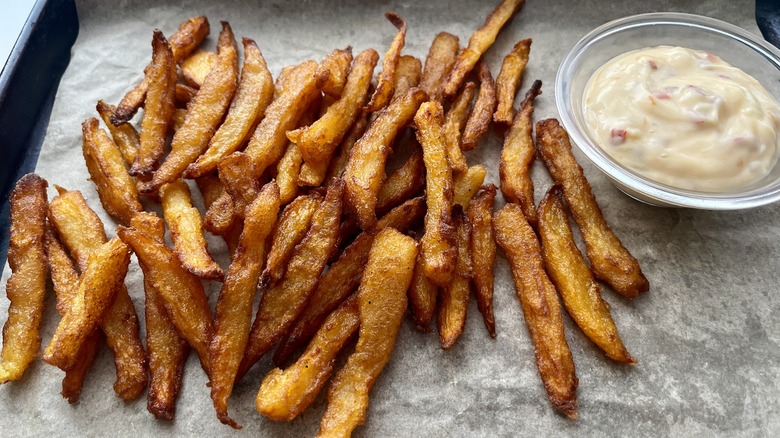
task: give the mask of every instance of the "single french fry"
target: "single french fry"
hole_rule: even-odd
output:
[[[298,191],[299,176],[303,162],[303,157],[297,144],[290,142],[284,154],[277,164],[277,174],[276,181],[280,191],[280,198],[282,205],[286,205],[296,198]]]
[[[104,123],[110,132],[113,139],[121,153],[125,163],[128,167],[132,165],[138,152],[140,145],[140,138],[138,133],[134,127],[128,123],[118,125],[114,125],[111,118],[117,108],[101,100],[96,104],[96,109]]]
[[[356,142],[361,138],[368,126],[369,113],[361,113],[344,138],[332,157],[324,181],[327,186],[330,181],[341,178],[347,166],[352,149]]]
[[[236,152],[222,159],[219,164],[219,176],[225,188],[227,194],[231,196],[233,207],[233,214],[243,220],[247,206],[252,203],[259,193],[261,189],[260,181],[253,176],[251,158],[247,155],[241,152]]]
[[[469,81],[464,86],[460,93],[455,99],[445,117],[444,132],[448,162],[454,173],[460,173],[465,171],[468,167],[465,156],[463,154],[461,142],[462,131],[469,116],[471,104],[476,90],[476,83]]]
[[[515,116],[514,100],[529,58],[530,48],[532,43],[532,39],[524,39],[515,44],[510,53],[504,57],[500,72],[496,79],[497,99],[496,111],[493,116],[494,121],[497,123],[511,124]]]
[[[532,133],[533,123],[532,118],[534,110],[533,101],[541,92],[541,81],[536,80],[528,91],[519,111],[515,116],[511,126],[505,137],[499,168],[501,190],[506,200],[520,205],[530,224],[535,227],[537,223],[537,217],[534,199],[534,188],[531,176],[531,168],[536,156],[536,148],[534,144]]]
[[[230,194],[225,189],[219,196],[207,209],[204,224],[205,229],[215,235],[226,235],[236,224],[240,224],[240,221],[236,219],[234,203]]]
[[[490,13],[483,24],[470,37],[468,47],[459,54],[454,66],[442,88],[443,96],[451,96],[455,94],[465,79],[483,55],[493,44],[499,32],[508,21],[524,4],[526,0],[502,0],[500,4]]]
[[[483,183],[487,172],[483,165],[476,165],[469,168],[454,178],[453,185],[453,205],[460,205],[463,209],[467,208],[472,198],[476,195]]]
[[[424,270],[424,264],[422,255],[418,253],[410,286],[408,291],[409,303],[413,319],[418,330],[424,332],[429,332],[431,323],[435,315],[438,289],[426,276]]]
[[[457,262],[455,272],[449,284],[441,289],[437,320],[440,344],[444,350],[450,350],[464,330],[471,290],[472,262],[472,257],[470,245],[471,235],[471,228],[461,207],[457,206],[453,211],[453,225],[456,230]]]
[[[568,135],[555,118],[536,123],[537,148],[553,179],[562,185],[564,196],[574,219],[581,230],[591,264],[591,269],[595,277],[606,282],[617,292],[629,298],[633,298],[649,289],[649,284],[642,272],[638,262],[622,244],[606,222],[581,168],[572,153]]]
[[[496,106],[496,91],[495,84],[488,66],[486,62],[482,62],[478,65],[478,69],[480,84],[480,89],[471,113],[466,123],[463,133],[461,146],[462,150],[466,151],[474,149],[487,131],[492,121],[492,116]]]
[[[297,246],[304,238],[309,230],[312,218],[315,212],[320,207],[321,199],[317,194],[307,196],[301,196],[285,207],[273,232],[270,249],[267,256],[266,266],[262,274],[260,283],[264,285],[275,283],[283,277],[285,269]]]
[[[427,55],[422,76],[420,80],[419,87],[427,93],[431,100],[441,101],[441,91],[444,83],[451,71],[455,63],[460,47],[458,37],[446,32],[440,32],[434,39]]]
[[[401,167],[395,170],[387,179],[378,193],[376,209],[378,214],[381,214],[409,199],[422,190],[425,184],[425,167],[422,150],[420,146],[416,145],[414,150]]]
[[[183,125],[186,118],[187,110],[181,108],[177,108],[174,113],[172,122],[173,126],[172,128],[174,133],[181,129]]]
[[[175,87],[175,101],[177,108],[177,114],[181,110],[185,110],[182,114],[183,117],[174,114],[174,132],[178,131],[183,124],[185,117],[186,119],[186,109],[195,98],[199,90],[183,83],[177,83]]]
[[[394,88],[393,99],[404,95],[413,87],[417,87],[420,81],[422,66],[421,61],[416,57],[409,55],[400,56],[396,70],[396,75],[394,83]]]
[[[289,65],[282,68],[274,84],[274,93],[272,101],[276,100],[282,93],[291,74],[298,66],[294,65]]]
[[[349,436],[356,427],[365,422],[369,393],[391,356],[407,304],[406,291],[410,283],[417,253],[417,243],[411,238],[389,228],[381,231],[375,239],[357,295],[360,318],[359,338],[355,350],[348,358],[343,368],[336,373],[328,392],[328,405],[320,424],[319,437]]]
[[[484,323],[492,339],[496,337],[495,321],[493,309],[493,297],[494,267],[496,256],[496,244],[494,238],[492,222],[494,200],[496,193],[496,187],[491,184],[482,187],[482,191],[468,204],[467,215],[471,230],[472,281],[474,285],[478,308],[483,317]]]
[[[203,198],[205,208],[208,212],[212,204],[217,201],[224,192],[224,187],[219,179],[216,175],[208,175],[195,179]],[[228,228],[221,236],[225,241],[231,254],[235,253],[241,231],[241,223],[233,223]],[[204,221],[204,228],[208,229],[207,225],[209,221]]]
[[[534,347],[537,366],[549,399],[555,408],[572,419],[576,417],[576,391],[578,384],[571,353],[565,337],[560,305],[556,291],[545,271],[536,235],[525,218],[521,208],[517,205],[509,203],[495,215],[493,222],[497,241],[504,251],[511,267],[515,288]]]
[[[200,88],[207,76],[218,62],[217,53],[198,49],[182,60],[180,64],[183,78],[189,85],[196,88]]]
[[[376,112],[385,107],[390,101],[393,96],[397,66],[399,61],[401,51],[404,47],[407,28],[406,21],[394,12],[386,12],[385,16],[398,31],[382,61],[382,72],[379,74],[376,88],[368,104],[365,106],[364,111],[370,113]]]
[[[320,64],[318,68],[319,71],[327,70],[327,74],[328,78],[322,86],[323,93],[336,99],[341,97],[344,89],[353,59],[351,46],[344,49],[337,49],[330,53]]]

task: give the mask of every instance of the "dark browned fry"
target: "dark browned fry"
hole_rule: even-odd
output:
[[[324,183],[327,185],[332,180],[341,178],[348,163],[352,148],[365,132],[368,125],[369,113],[361,113],[346,135],[334,154],[330,162]]]
[[[96,104],[96,109],[109,131],[114,141],[118,147],[121,153],[125,163],[128,167],[132,165],[138,152],[140,145],[140,138],[138,133],[134,127],[128,123],[118,125],[114,125],[110,118],[117,108],[101,100]]]
[[[517,42],[510,53],[505,56],[499,74],[496,79],[497,99],[497,105],[493,118],[496,123],[500,123],[511,124],[515,116],[514,101],[517,90],[521,82],[524,71],[528,62],[532,41],[530,38]]]
[[[441,289],[437,320],[440,344],[444,350],[450,350],[464,330],[471,290],[472,262],[472,257],[470,245],[471,235],[471,228],[460,205],[453,209],[453,225],[456,230],[457,262],[455,272],[449,284]]]
[[[440,32],[433,40],[426,58],[423,73],[418,86],[425,91],[429,96],[431,100],[441,100],[441,91],[444,83],[451,71],[455,63],[460,47],[458,37],[446,32]]]
[[[285,207],[274,230],[270,250],[267,257],[266,266],[262,274],[260,282],[263,286],[274,283],[282,278],[287,264],[292,256],[296,246],[303,240],[309,229],[312,217],[321,203],[321,198],[315,194],[308,196],[301,196]]]
[[[471,113],[467,121],[463,132],[461,146],[462,150],[466,151],[474,149],[487,131],[492,121],[492,116],[496,106],[496,91],[495,84],[488,66],[486,62],[482,62],[478,65],[478,69],[480,84],[480,89]]]
[[[411,154],[406,160],[403,165],[394,171],[387,179],[378,193],[376,209],[378,214],[382,214],[390,209],[403,202],[420,192],[423,188],[425,184],[425,167],[422,150],[419,145],[415,145],[415,148]]]
[[[181,69],[184,80],[193,87],[200,88],[208,75],[216,64],[218,59],[216,53],[198,49],[182,60],[181,61]]]
[[[224,190],[211,205],[207,209],[204,224],[205,229],[215,235],[225,235],[231,229],[241,222],[234,219],[237,217],[234,213],[234,204],[232,198],[228,192]]]
[[[186,117],[186,111],[183,113],[184,117],[178,117],[179,111],[180,110],[186,109],[195,98],[199,90],[185,84],[177,83],[175,89],[175,102],[177,106],[177,114],[174,114],[174,132],[178,131],[181,127]]]
[[[241,152],[235,152],[221,160],[218,167],[220,179],[225,187],[226,193],[230,195],[233,203],[233,214],[239,218],[243,218],[248,205],[252,203],[259,193],[261,189],[260,181],[253,176],[251,158],[247,155]]]
[[[409,299],[409,304],[413,319],[416,325],[417,329],[423,332],[429,332],[431,323],[435,314],[438,289],[425,275],[422,255],[418,253],[413,274],[408,293]]]
[[[464,86],[460,93],[455,99],[446,115],[443,134],[446,144],[447,159],[454,173],[459,173],[465,171],[468,167],[465,157],[462,150],[461,141],[462,130],[465,125],[470,113],[471,103],[475,94],[476,86],[474,82],[469,81]]]
[[[322,87],[323,93],[336,99],[340,98],[344,89],[350,69],[352,61],[352,48],[348,47],[345,49],[337,49],[330,53],[320,64],[318,68],[319,72],[327,71],[328,78]]]
[[[382,71],[378,76],[376,89],[369,102],[363,110],[370,113],[376,112],[385,107],[390,101],[393,96],[395,81],[396,71],[401,51],[404,47],[407,28],[406,21],[394,12],[386,12],[385,16],[398,31],[382,61]]]
[[[485,325],[491,337],[496,338],[496,333],[493,306],[493,297],[494,267],[496,255],[496,246],[493,233],[492,218],[496,187],[491,184],[482,187],[482,191],[469,203],[467,211],[468,219],[471,229],[472,280],[474,285],[478,308],[483,317]]]
[[[406,94],[410,88],[418,86],[420,80],[422,65],[419,59],[410,55],[404,55],[399,58],[396,70],[393,98],[397,98]]]

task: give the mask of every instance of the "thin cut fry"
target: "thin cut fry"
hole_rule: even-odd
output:
[[[458,253],[455,273],[448,285],[441,289],[437,320],[440,344],[444,350],[450,350],[464,330],[471,290],[472,258],[470,246],[471,230],[470,225],[466,219],[462,209],[459,205],[453,212],[453,225],[456,229],[457,239],[456,245]]]
[[[202,195],[207,214],[204,223],[204,228],[213,233],[213,229],[210,226],[208,212],[212,211],[211,206],[215,203],[225,199],[229,204],[229,210],[225,213],[229,213],[232,218],[232,200],[229,195],[225,194],[224,186],[216,175],[209,175],[195,179]],[[233,254],[238,244],[238,240],[241,232],[241,224],[237,221],[232,221],[225,230],[217,234],[222,236],[226,243],[231,254]]]
[[[264,285],[274,283],[283,277],[285,269],[297,246],[304,238],[309,230],[312,218],[315,212],[320,207],[321,197],[314,195],[301,196],[285,207],[274,230],[265,268],[260,282]]]
[[[487,131],[492,121],[492,116],[496,106],[496,91],[495,84],[488,66],[486,62],[481,62],[478,67],[480,86],[479,92],[470,116],[466,123],[463,133],[461,146],[463,151],[473,150]]]
[[[140,138],[138,133],[134,127],[128,123],[118,125],[114,125],[110,118],[117,108],[101,100],[96,104],[96,109],[109,131],[114,141],[118,147],[121,153],[125,163],[128,167],[132,165],[138,152],[140,145]]]
[[[435,314],[438,289],[425,275],[423,258],[421,254],[418,254],[416,261],[412,278],[408,293],[410,310],[414,321],[418,330],[424,332],[429,332],[431,323]]]
[[[612,359],[621,362],[632,364],[637,363],[624,346],[610,313],[610,306],[601,298],[601,289],[593,277],[582,255],[574,242],[567,215],[563,206],[561,186],[556,184],[546,194],[539,206],[539,233],[542,244],[542,256],[547,270],[560,295],[569,314],[588,337]]]
[[[520,302],[528,330],[534,344],[536,363],[549,400],[554,407],[572,419],[576,418],[576,391],[578,383],[570,350],[566,341],[560,306],[555,288],[545,272],[536,235],[526,220],[520,207],[515,204],[508,204],[496,214],[493,221],[497,241],[504,251],[511,267],[517,295]]]
[[[445,117],[444,134],[448,161],[454,173],[459,173],[465,171],[468,167],[465,156],[463,154],[461,143],[462,130],[466,123],[470,113],[469,111],[476,89],[476,83],[469,81],[465,85],[458,96],[455,99]]]
[[[393,99],[404,95],[413,87],[417,87],[421,76],[422,65],[419,59],[410,55],[404,55],[399,58],[395,76]]]
[[[574,219],[580,229],[587,248],[587,255],[591,262],[591,269],[596,278],[603,280],[617,292],[629,298],[633,298],[649,289],[649,284],[642,272],[638,262],[622,244],[606,222],[582,170],[572,153],[568,135],[555,119],[548,119],[537,123],[536,127],[538,148],[541,156],[554,180],[562,185],[564,196]]]
[[[496,244],[494,238],[492,222],[493,209],[496,192],[496,187],[491,184],[482,187],[482,191],[469,203],[467,211],[468,219],[471,229],[472,279],[474,285],[478,308],[483,317],[485,325],[491,337],[496,338],[496,333],[493,306],[493,297],[494,267],[496,255]]]
[[[344,366],[335,376],[328,392],[328,405],[320,424],[319,437],[349,436],[356,427],[365,422],[369,393],[391,356],[407,304],[406,291],[410,283],[417,251],[417,243],[411,238],[389,228],[379,233],[371,250],[364,275],[357,294],[360,318],[359,340],[356,347]]]
[[[494,42],[498,34],[502,28],[507,22],[520,8],[525,2],[525,0],[503,0],[488,16],[482,26],[475,31],[470,37],[468,46],[463,52],[458,55],[456,62],[442,89],[444,96],[451,96],[455,94],[465,79],[483,55],[490,47]]]
[[[425,166],[421,147],[417,145],[414,150],[401,167],[395,170],[387,179],[378,193],[376,210],[380,214],[385,212],[415,195],[423,189],[425,182]]]
[[[376,112],[385,107],[393,96],[395,81],[396,71],[401,51],[404,46],[407,28],[406,21],[394,12],[386,12],[385,16],[398,31],[382,61],[382,71],[378,76],[376,88],[368,104],[365,106],[364,111],[370,113]]]
[[[440,32],[434,39],[431,45],[426,59],[422,76],[420,80],[419,87],[425,91],[429,96],[431,100],[441,101],[441,91],[444,83],[451,71],[455,63],[460,47],[458,37],[446,32]]]
[[[198,49],[182,60],[181,65],[182,76],[187,83],[193,87],[200,88],[207,76],[218,62],[218,58],[216,53]]]
[[[11,223],[8,256],[8,262],[12,272],[6,284],[6,293],[9,299],[8,318],[3,327],[3,343],[0,355],[0,384],[19,379],[37,355],[41,344],[39,329],[45,307],[46,281],[48,271],[44,246],[44,236],[46,228],[47,196],[47,182],[36,174],[26,174],[16,184],[9,199]]]
[[[252,203],[259,193],[261,189],[260,181],[253,177],[251,160],[249,156],[241,152],[236,152],[226,157],[220,161],[219,167],[219,176],[224,186],[226,191],[231,197],[233,204],[233,214],[243,219],[247,206]]]
[[[521,82],[524,71],[528,62],[532,41],[530,38],[517,42],[510,53],[505,56],[499,74],[496,79],[497,99],[497,105],[493,118],[496,123],[500,123],[511,124],[515,116],[514,101],[517,90]]]
[[[301,168],[303,161],[303,157],[296,143],[289,142],[287,149],[277,164],[277,174],[276,181],[280,191],[280,199],[283,206],[289,203],[298,195],[298,185]]]
[[[330,162],[324,181],[326,185],[331,181],[335,179],[341,179],[348,163],[351,152],[354,145],[363,135],[368,125],[369,113],[361,113],[346,135],[334,154]]]
[[[473,197],[478,192],[484,181],[487,172],[483,165],[476,165],[467,169],[467,171],[460,174],[453,180],[453,193],[454,191],[453,202],[454,205],[459,205],[464,209],[468,207],[469,203]]]
[[[352,61],[352,48],[348,47],[345,49],[337,49],[330,53],[319,65],[318,70],[321,71],[326,70],[328,78],[322,87],[323,93],[337,99],[341,97],[346,83]]]
[[[217,303],[214,325],[214,334],[210,346],[210,354],[212,365],[210,376],[211,382],[211,396],[217,415],[221,422],[236,428],[241,427],[228,416],[227,403],[232,391],[238,367],[242,359],[249,335],[252,315],[252,306],[262,268],[266,247],[265,241],[274,226],[280,205],[278,188],[273,181],[264,186],[255,200],[248,206],[243,230],[236,253],[230,266]]]

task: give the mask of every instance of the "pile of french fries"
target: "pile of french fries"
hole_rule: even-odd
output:
[[[38,353],[47,276],[51,278],[61,320],[43,353],[43,361],[64,370],[62,396],[77,402],[86,374],[104,340],[115,356],[117,395],[127,401],[141,396],[148,383],[148,410],[158,418],[172,420],[188,351],[193,349],[210,381],[211,396],[219,421],[240,428],[227,412],[232,389],[263,356],[273,350],[276,367],[263,378],[256,399],[256,410],[270,419],[290,421],[306,409],[330,380],[319,436],[346,436],[365,421],[371,389],[389,360],[407,307],[417,328],[426,333],[435,317],[441,348],[450,350],[463,332],[472,291],[490,337],[496,337],[493,296],[497,242],[511,265],[515,287],[535,349],[537,365],[550,401],[560,412],[575,418],[577,378],[564,331],[559,299],[582,331],[614,361],[635,363],[622,343],[596,278],[628,298],[649,289],[638,264],[607,226],[581,169],[574,159],[566,133],[554,119],[538,122],[533,140],[533,103],[542,86],[534,81],[517,112],[513,104],[530,54],[531,39],[522,40],[506,55],[496,81],[482,57],[503,27],[522,6],[523,0],[503,0],[462,48],[457,37],[442,31],[434,39],[425,62],[402,53],[407,31],[405,19],[391,12],[385,15],[397,31],[372,83],[380,55],[371,48],[353,56],[351,48],[335,50],[323,60],[285,67],[275,82],[255,41],[243,38],[243,66],[230,24],[222,22],[215,53],[198,48],[211,30],[205,17],[190,18],[168,37],[154,30],[151,60],[143,80],[115,107],[100,100],[96,108],[108,132],[93,118],[83,122],[83,156],[104,210],[117,221],[116,236],[108,240],[104,225],[80,193],[55,186],[58,194],[48,201],[47,182],[32,173],[20,179],[11,198],[9,317],[4,327],[0,382],[19,379]],[[497,187],[484,183],[486,167],[468,164],[464,152],[478,147],[493,122],[506,132],[500,165],[501,191],[508,204],[494,215]],[[139,318],[123,282],[134,252],[144,276],[146,344],[139,337]],[[538,152],[556,183],[536,208],[530,170]],[[208,253],[205,231],[225,238],[232,262],[225,270]],[[584,238],[590,267],[574,243],[564,200]],[[215,311],[209,307],[203,280],[222,283]],[[193,207],[191,190],[197,185],[207,210]],[[336,359],[354,342],[354,347],[339,370]],[[130,122],[141,106],[140,133]],[[147,209],[153,203],[161,205],[162,219]],[[253,321],[252,308],[259,290],[260,304]]]

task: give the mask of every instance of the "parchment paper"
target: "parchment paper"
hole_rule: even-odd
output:
[[[547,400],[534,363],[532,347],[503,255],[497,260],[495,302],[498,339],[490,340],[473,301],[464,334],[450,353],[440,350],[436,333],[420,334],[407,321],[402,328],[393,357],[373,390],[366,425],[356,430],[356,436],[768,436],[780,433],[780,297],[776,291],[780,281],[780,204],[746,211],[714,212],[649,207],[623,196],[587,159],[578,155],[607,218],[618,236],[640,261],[651,284],[650,292],[631,302],[607,290],[605,296],[627,347],[640,362],[634,367],[617,365],[604,357],[565,316],[567,335],[579,375],[579,419],[574,422],[556,414]],[[409,20],[406,52],[423,58],[434,35],[443,30],[459,35],[463,44],[497,2],[456,0],[434,2],[378,1],[222,1],[192,0],[164,6],[151,0],[143,2],[80,0],[80,34],[58,93],[36,171],[53,183],[81,191],[103,219],[111,236],[116,224],[102,211],[80,152],[80,122],[93,115],[98,98],[116,103],[149,62],[152,28],[159,27],[169,36],[187,16],[206,14],[212,23],[212,48],[222,19],[230,21],[237,35],[255,38],[276,75],[283,66],[309,59],[319,60],[333,48],[351,45],[358,51],[372,46],[383,54],[396,30],[381,15],[393,9]],[[194,355],[190,358],[174,423],[157,422],[146,410],[146,398],[124,404],[112,391],[115,372],[111,356],[104,347],[89,376],[79,404],[71,406],[59,396],[62,372],[38,361],[21,381],[0,386],[0,436],[156,436],[163,434],[217,436],[240,434],[216,421],[204,375]],[[530,1],[504,31],[486,56],[495,74],[514,41],[531,36],[534,41],[523,89],[536,77],[545,81],[535,118],[556,117],[552,89],[561,56],[585,33],[604,22],[633,13],[668,10],[697,13],[729,21],[756,33],[753,2],[720,0],[676,2]],[[269,422],[255,411],[254,400],[260,379],[271,367],[266,357],[237,387],[230,402],[231,415],[244,426],[241,436],[313,436],[326,403],[322,396],[292,424]],[[488,181],[497,183],[500,139],[492,134],[468,160],[488,165]],[[143,295],[140,272],[134,260],[126,282],[143,321]],[[58,320],[50,296],[42,335],[45,346]],[[537,201],[551,184],[539,162],[534,171]],[[5,281],[10,273],[6,264],[0,289],[0,321],[6,321]],[[211,238],[211,248],[226,262],[224,243]],[[210,285],[211,301],[216,301],[218,285]]]

